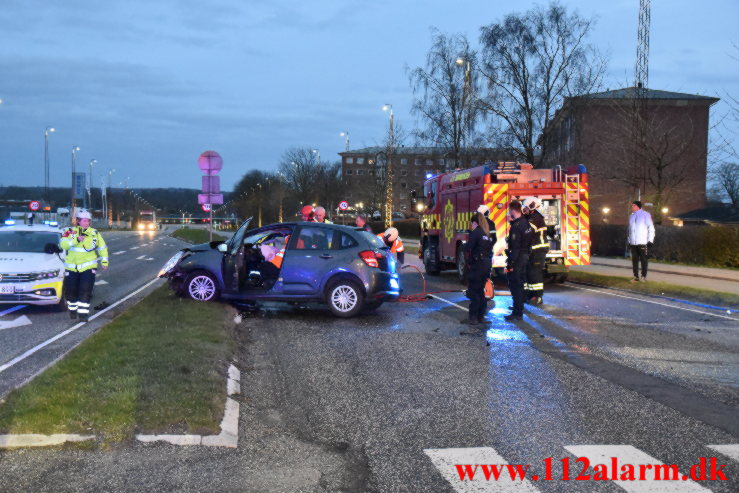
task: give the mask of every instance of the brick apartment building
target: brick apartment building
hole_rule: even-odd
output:
[[[511,160],[511,156],[497,149],[485,148],[468,149],[464,156],[456,166],[451,155],[451,149],[442,147],[401,147],[395,148],[392,158],[394,177],[393,182],[394,210],[408,214],[413,212],[412,192],[416,191],[418,196],[422,196],[423,184],[428,175],[435,175],[450,170],[481,165],[486,161]],[[384,203],[381,184],[386,160],[384,147],[375,146],[338,153],[342,159],[342,173],[347,199],[351,205],[362,202],[366,208],[372,208],[373,201],[376,207]]]
[[[591,222],[627,223],[630,211],[629,204],[641,193],[642,202],[653,202],[660,210],[649,211],[659,220],[661,207],[667,208],[668,217],[704,207],[706,200],[706,188],[709,109],[718,99],[713,97],[648,89],[641,113],[637,113],[634,97],[636,89],[632,87],[566,99],[544,132],[546,138],[540,142],[545,148],[543,167],[585,164],[589,173],[591,209]],[[635,139],[635,114],[643,115],[643,139]],[[660,202],[654,183],[661,179],[665,190]]]

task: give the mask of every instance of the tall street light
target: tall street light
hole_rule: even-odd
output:
[[[75,199],[75,184],[76,162],[76,155],[80,150],[80,146],[73,146],[71,152],[71,189],[70,212],[70,224],[72,224],[73,219],[75,216],[75,210],[76,206]]]
[[[109,169],[108,174],[108,181],[107,188],[109,189],[110,195],[108,198],[106,205],[106,215],[108,226],[112,228],[112,207],[113,203],[112,198],[112,188],[111,184],[112,174],[117,170],[113,169]]]
[[[89,162],[89,173],[87,183],[88,206],[91,211],[93,208],[92,194],[91,190],[93,185],[93,166],[97,164],[97,160],[92,158]]]
[[[55,132],[55,128],[50,126],[46,126],[44,133],[44,143],[45,147],[44,156],[44,198],[48,203],[49,183],[49,173],[50,165],[49,161],[48,144],[48,140],[49,134]]]
[[[339,136],[345,137],[345,152],[348,152],[350,148],[349,133],[348,131],[343,131],[345,132],[340,132]]]
[[[321,162],[320,155],[320,150],[316,149],[311,149],[311,152],[317,155],[317,162],[320,167]]]
[[[393,169],[392,162],[394,150],[394,116],[392,104],[385,104],[382,109],[389,112],[389,129],[387,143],[387,149],[386,153],[387,157],[386,162],[386,170],[385,177],[386,181],[385,190],[385,228],[389,228],[392,224],[393,190]]]

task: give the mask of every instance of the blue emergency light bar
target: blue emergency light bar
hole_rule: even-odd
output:
[[[17,224],[16,223],[16,221],[11,219],[8,219],[4,221],[4,224],[8,226]]]

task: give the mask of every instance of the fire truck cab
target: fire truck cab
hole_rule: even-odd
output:
[[[507,211],[510,202],[532,196],[540,199],[542,203],[541,211],[548,227],[549,251],[547,255],[546,273],[549,280],[565,281],[569,265],[586,265],[590,263],[589,207],[587,172],[585,166],[579,165],[566,168],[534,169],[530,163],[500,162],[437,175],[427,180],[424,185],[424,209],[421,215],[421,242],[418,256],[423,259],[426,272],[434,275],[445,269],[455,268],[461,281],[465,281],[466,269],[463,247],[469,236],[471,219],[481,203],[488,206],[498,242],[493,260],[493,268],[505,268],[506,258],[500,246],[508,233]]]

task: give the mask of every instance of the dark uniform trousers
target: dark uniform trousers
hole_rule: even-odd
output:
[[[507,278],[508,284],[513,300],[513,306],[512,315],[523,315],[525,297],[524,296],[524,287],[529,254],[519,254],[516,262],[513,266],[513,271],[507,273]]]
[[[488,259],[481,261],[476,261],[471,264],[468,271],[468,286],[467,293],[470,300],[469,311],[469,319],[473,321],[483,321],[486,314],[488,301],[484,292],[486,282],[490,278],[492,261]]]
[[[90,269],[83,272],[79,272],[67,270],[65,272],[65,278],[63,287],[68,308],[71,312],[77,312],[81,315],[85,316],[89,314],[90,310],[90,302],[95,281],[96,269]]]
[[[543,297],[544,289],[544,275],[546,256],[548,252],[548,248],[536,248],[538,249],[533,249],[529,255],[526,277],[526,281],[525,285],[526,289],[525,295],[528,297],[538,296],[536,297]]]

